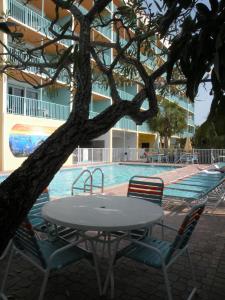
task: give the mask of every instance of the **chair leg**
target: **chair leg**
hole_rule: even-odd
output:
[[[50,271],[48,268],[47,271],[45,273],[43,281],[40,292],[38,300],[42,300],[44,296],[45,291],[48,279]]]
[[[0,299],[5,300],[9,299],[4,295],[4,294],[0,292]]]
[[[188,259],[190,266],[192,277],[194,286],[188,298],[188,300],[192,299],[193,295],[196,293],[197,289],[197,287],[195,286],[197,286],[195,273],[194,270],[191,258],[188,248],[187,249],[186,251]]]
[[[168,275],[167,271],[165,267],[162,268],[162,269],[164,277],[166,288],[167,292],[168,300],[173,300],[172,296],[171,289],[168,277]]]
[[[164,219],[162,217],[161,222],[162,226],[161,227],[161,232],[162,240],[164,240],[164,226],[163,228],[164,223]]]
[[[5,286],[8,275],[9,269],[11,264],[14,251],[13,246],[12,247],[10,253],[10,254],[6,268],[4,277],[3,278],[3,282],[2,280],[0,292],[3,294],[3,293]]]

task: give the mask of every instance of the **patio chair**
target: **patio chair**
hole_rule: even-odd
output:
[[[203,211],[205,206],[204,204],[200,204],[193,207],[189,213],[185,217],[179,229],[173,242],[169,242],[165,240],[160,240],[145,236],[142,240],[132,240],[132,243],[117,253],[116,260],[122,257],[126,257],[154,268],[162,270],[164,277],[168,299],[173,300],[169,281],[168,276],[168,269],[176,260],[180,256],[185,253],[187,254],[190,266],[194,284],[194,286],[188,298],[191,299],[197,290],[195,280],[195,276],[188,247],[188,242],[194,230]],[[161,225],[166,228],[177,231],[173,228],[165,225]],[[108,280],[110,275],[113,276],[112,272],[108,274]]]
[[[162,179],[157,177],[153,177],[141,176],[136,175],[132,177],[131,177],[129,181],[127,196],[130,197],[141,198],[139,199],[147,200],[161,206],[162,204],[162,200],[164,185],[164,183]]]
[[[199,203],[207,201],[206,205],[208,205],[208,200],[212,199],[210,206],[215,209],[224,199],[225,195],[225,190],[224,186],[225,174],[220,172],[215,171],[209,172],[202,171],[191,176],[181,179],[166,186],[164,190],[164,199],[168,201],[168,202],[173,201],[182,201],[189,207],[193,206],[193,204]]]
[[[54,239],[55,236],[59,236],[67,240],[76,239],[78,238],[77,232],[78,231],[73,229],[61,226],[57,226],[53,224],[50,224],[45,221],[42,216],[42,208],[50,199],[48,189],[46,188],[40,195],[32,207],[28,214],[28,218],[33,227],[35,231],[39,232],[40,237],[42,236],[41,233],[46,233],[49,239]]]
[[[6,256],[8,252],[11,245],[11,239],[10,241],[5,249],[3,253],[0,257],[0,261],[4,259]],[[3,294],[2,290],[1,288],[0,295],[0,299],[2,300],[6,300],[8,299],[4,293]]]
[[[198,154],[194,153],[184,153],[180,158],[180,162],[183,163],[189,164],[190,163],[194,164],[194,163],[198,164]]]
[[[43,299],[50,271],[54,270],[58,270],[72,263],[79,262],[82,258],[87,260],[92,263],[97,261],[93,259],[92,254],[86,250],[78,247],[77,245],[80,241],[72,244],[58,237],[52,243],[48,240],[38,240],[31,224],[27,218],[17,230],[13,239],[13,243],[11,251],[1,289],[3,293],[9,271],[14,252],[16,252],[20,254],[34,265],[40,270],[44,273],[44,279],[42,283],[38,299],[41,300]],[[101,294],[100,278],[97,265],[95,264],[98,283],[99,290]]]
[[[128,187],[127,196],[137,198],[143,200],[149,201],[156,204],[160,206],[162,206],[162,199],[163,195],[164,183],[162,179],[157,177],[153,177],[141,176],[136,175],[130,178]],[[144,236],[145,235],[150,233],[150,229],[144,228],[142,229],[132,230],[130,235],[134,238],[140,238]],[[121,235],[125,233],[123,232],[117,232],[117,235]],[[162,237],[164,233],[163,230],[163,226],[162,228]],[[163,223],[163,219],[162,218],[161,223]]]

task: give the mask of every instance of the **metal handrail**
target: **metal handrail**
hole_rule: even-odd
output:
[[[80,174],[75,180],[72,185],[71,192],[72,195],[74,195],[74,191],[75,189],[79,190],[83,190],[83,192],[85,192],[89,191],[91,195],[92,193],[93,195],[93,187],[102,189],[101,190],[101,193],[103,193],[104,189],[104,174],[101,168],[95,168],[92,173],[91,171],[87,169],[83,170]],[[98,170],[101,174],[101,185],[93,185],[93,176]],[[90,175],[85,179],[84,183],[83,188],[77,187],[75,185],[78,181],[85,173],[88,173]],[[90,185],[88,182],[90,179]]]
[[[83,190],[83,192],[86,192],[86,186],[87,186],[89,185],[85,184],[88,178],[89,180],[90,178],[90,186],[89,184],[90,190],[90,194],[92,194],[93,179],[91,171],[87,169],[86,169],[84,170],[80,173],[80,174],[74,181],[72,184],[71,193],[71,195],[74,195],[74,191],[75,189],[79,190]],[[87,179],[86,179],[84,183],[84,187],[83,188],[77,187],[75,185],[78,181],[85,173],[89,173],[89,175]]]
[[[89,186],[89,187],[91,186],[86,183],[89,179],[91,175],[92,177],[92,185],[91,190],[93,193],[93,187],[97,188],[101,188],[101,192],[103,193],[104,189],[104,174],[102,170],[100,169],[102,168],[95,168],[91,174],[87,178],[84,183],[84,189]],[[96,171],[100,171],[102,179],[101,181],[101,185],[93,185],[93,175]]]
[[[104,189],[104,174],[101,168],[95,168],[92,173],[92,178],[95,172],[96,174],[96,171],[99,171],[101,174],[101,186],[92,185],[93,187],[97,187],[101,188],[101,193],[103,193]]]

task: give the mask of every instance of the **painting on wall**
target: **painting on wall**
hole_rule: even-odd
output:
[[[12,127],[9,137],[9,146],[12,153],[15,157],[25,157],[29,156],[32,152],[46,140],[48,136],[52,134],[55,130],[56,128],[49,127],[43,126],[37,126],[29,125],[17,124]]]

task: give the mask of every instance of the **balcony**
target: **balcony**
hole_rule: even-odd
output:
[[[149,133],[150,131],[150,127],[148,123],[143,123],[142,125],[138,126],[138,131],[141,132],[145,132]]]
[[[37,117],[49,119],[61,120],[65,120],[68,118],[70,111],[70,107],[65,105],[62,105],[44,101],[12,95],[7,94],[7,114],[25,115],[23,116]]]
[[[107,86],[107,88],[103,86],[104,85],[99,82],[95,82],[93,83],[92,84],[92,92],[95,93],[99,94],[103,96],[110,97],[110,90]]]
[[[123,129],[136,131],[137,129],[137,125],[133,122],[135,121],[133,121],[127,117],[125,117],[121,118],[115,125],[114,128]]]
[[[140,61],[149,68],[152,69],[154,69],[156,66],[157,65],[154,59],[155,58],[150,58],[142,54],[140,56]]]
[[[36,31],[39,32],[44,35],[51,39],[55,37],[54,36],[49,30],[49,26],[51,25],[51,21],[48,19],[43,17],[39,14],[28,7],[23,5],[20,3],[14,0],[8,0],[8,6],[9,16],[10,16],[16,20],[30,27]],[[64,44],[62,45],[70,46],[73,42],[69,40],[62,40],[58,43]],[[61,27],[57,25],[54,25],[53,28],[57,33],[60,33],[60,29]]]
[[[42,63],[42,60],[40,58],[33,56],[30,57],[21,50],[19,50],[13,47],[7,47],[9,48],[9,52],[13,55],[9,55],[8,60],[13,63],[18,64],[20,64],[20,61],[17,60],[16,57],[24,62],[28,62],[28,58],[30,63],[34,63],[37,64]],[[64,70],[62,70],[58,76],[57,79],[57,81],[64,83],[69,83],[69,80],[67,72]],[[31,66],[33,67],[28,67],[27,66],[26,71],[34,74],[39,75],[45,78],[48,76],[45,74],[41,74],[39,68],[37,67]],[[49,68],[45,68],[48,73],[49,73],[49,77],[51,77],[55,74],[55,70]]]
[[[89,114],[89,119],[91,119],[95,117],[99,114],[98,112],[90,111]]]
[[[193,126],[195,126],[194,121],[194,120],[190,118],[189,120],[188,118],[188,125]]]
[[[170,94],[172,95],[168,95],[165,97],[170,99],[181,107],[185,109],[186,110],[188,110],[188,104],[187,99],[179,97],[180,96],[174,95]]]
[[[193,114],[194,112],[194,103],[190,103],[189,101],[188,106],[189,112],[190,110]]]
[[[120,89],[118,89],[118,92],[120,96],[122,99],[131,101],[135,95],[128,92],[124,90]]]
[[[103,35],[108,39],[111,39],[111,25],[107,25],[109,26],[105,26],[103,27],[97,26],[95,29]]]
[[[137,129],[137,127],[135,123],[130,119],[126,117],[125,117],[121,119],[115,124],[114,128],[130,130],[136,131]],[[97,116],[100,113],[91,111],[90,110],[89,117],[91,119]]]

